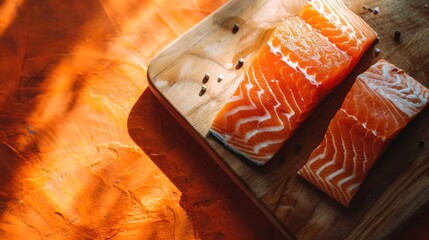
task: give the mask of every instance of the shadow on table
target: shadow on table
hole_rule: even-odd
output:
[[[222,239],[222,237],[248,239],[279,239],[280,235],[263,214],[245,195],[221,169],[215,162],[168,112],[147,88],[136,103],[131,111],[128,122],[128,131],[132,138],[182,193],[180,204],[188,213],[199,236],[204,239]]]

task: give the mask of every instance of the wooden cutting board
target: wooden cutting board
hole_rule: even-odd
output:
[[[259,167],[232,153],[207,132],[215,116],[232,94],[253,57],[266,41],[274,28],[282,18],[295,15],[308,1],[272,0],[260,1],[232,0],[158,53],[149,66],[148,75],[152,91],[177,119],[201,144],[242,189],[288,238],[311,239],[349,239],[375,237],[380,238],[392,236],[413,219],[427,207],[429,198],[429,111],[425,110],[394,140],[370,173],[360,190],[353,200],[349,209],[344,208],[298,176],[296,172],[307,160],[312,150],[319,144],[332,117],[338,109],[357,75],[381,58],[386,59],[404,70],[424,85],[429,88],[429,50],[427,42],[429,38],[429,9],[425,8],[425,0],[413,1],[390,0],[380,1],[344,1],[348,7],[368,22],[378,32],[380,40],[370,48],[356,68],[345,81],[324,100],[310,117],[283,147],[278,155],[263,167]],[[205,73],[210,73],[206,91],[203,95],[201,90]],[[396,30],[402,33],[400,41],[395,41],[392,36]],[[243,67],[235,69],[239,58],[245,59]],[[378,15],[362,7],[379,8]],[[239,32],[233,33],[233,24],[240,24]],[[375,54],[375,48],[379,48],[381,52]],[[419,143],[425,139],[425,146]],[[223,80],[217,81],[222,74]]]

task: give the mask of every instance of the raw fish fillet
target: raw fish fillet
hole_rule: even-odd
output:
[[[301,11],[301,15],[307,22],[298,17],[286,19],[275,29],[267,43],[256,56],[245,74],[244,78],[229,101],[217,115],[210,130],[217,138],[233,151],[260,165],[264,164],[272,158],[322,99],[326,95],[341,82],[375,39],[376,34],[365,22],[345,7],[342,3],[335,1],[317,1],[313,0]],[[315,23],[314,18],[321,22]]]
[[[371,168],[394,137],[421,111],[428,106],[429,98],[429,90],[404,72],[385,60],[380,60],[365,72],[358,76],[356,81],[347,95],[340,109],[331,121],[323,140],[317,148],[313,151],[305,165],[297,173],[346,207],[348,207],[351,200],[363,182]]]
[[[355,66],[365,52],[371,45],[376,38],[376,32],[362,19],[346,7],[344,3],[338,0],[314,0],[306,4],[300,12],[299,16],[314,28],[318,30],[321,34],[325,36],[340,49],[346,52],[352,58],[352,62],[350,66],[350,70],[355,67]]]
[[[350,57],[331,43],[327,39],[298,17],[294,17],[285,20],[276,28],[265,47],[259,52],[246,72],[244,78],[229,101],[218,114],[210,130],[219,139],[228,147],[252,161],[258,164],[263,164],[270,160],[283,144],[320,101],[323,94],[332,89],[342,81],[350,63]]]

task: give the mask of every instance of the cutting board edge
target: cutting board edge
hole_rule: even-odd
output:
[[[151,83],[150,72],[151,67],[153,64],[153,62],[163,55],[165,51],[167,51],[170,47],[174,45],[178,42],[186,35],[192,32],[196,29],[198,28],[206,22],[210,20],[210,17],[221,11],[229,6],[233,0],[230,0],[211,13],[200,21],[191,27],[185,32],[169,43],[155,54],[151,61],[149,62],[147,70],[148,82]]]
[[[169,102],[156,87],[153,83],[150,77],[150,70],[148,67],[148,76],[149,88],[156,98],[179,123],[199,144],[210,156],[216,163],[231,179],[238,187],[258,208],[269,220],[276,229],[287,239],[296,239],[296,237],[286,229],[280,221],[262,204],[260,200],[255,197],[251,192],[251,191],[245,184],[221,158],[211,146],[207,143],[205,138],[199,134],[196,130],[192,128],[187,120],[178,112],[174,108]]]
[[[163,56],[164,52],[181,40],[186,34],[193,32],[193,30],[198,28],[207,21],[209,21],[210,16],[215,14],[228,6],[232,1],[225,4],[188,30],[182,35],[171,42],[162,49],[156,53],[154,57],[150,62],[147,69],[147,76],[149,88],[156,98],[179,123],[199,144],[210,156],[216,163],[232,180],[238,187],[258,208],[269,220],[274,227],[287,239],[296,239],[296,237],[286,229],[282,223],[275,217],[273,213],[268,210],[254,194],[252,194],[250,189],[246,185],[218,154],[208,143],[206,137],[197,132],[191,125],[171,104],[163,94],[155,85],[154,80],[157,73],[153,73],[152,69],[158,59]]]
[[[232,169],[224,159],[220,157],[220,153],[216,151],[207,139],[204,133],[198,132],[197,129],[193,128],[189,121],[176,109],[174,107],[175,102],[170,102],[163,92],[163,88],[159,89],[155,86],[156,81],[151,81],[157,79],[159,73],[163,71],[158,69],[155,73],[152,67],[157,65],[158,61],[162,61],[164,57],[167,57],[166,53],[169,53],[168,49],[175,44],[180,41],[181,36],[159,52],[151,62],[148,68],[148,75],[149,85],[152,91],[156,97],[167,109],[174,117],[197,141],[217,163],[234,181],[244,192],[252,201],[256,203],[263,212],[265,209],[263,202],[260,198],[251,194],[249,195],[247,191],[247,186],[243,180],[238,176],[241,176],[232,170]],[[185,35],[197,28],[202,24],[207,22],[203,20],[187,32],[183,35]],[[277,219],[275,216],[275,212],[270,212],[269,215],[264,214],[271,220],[270,216],[271,216]],[[288,229],[287,225],[278,220],[282,226]],[[258,205],[262,203],[262,208]],[[192,129],[187,129],[190,127]],[[223,6],[227,6],[227,4]],[[243,184],[244,186],[240,185]]]

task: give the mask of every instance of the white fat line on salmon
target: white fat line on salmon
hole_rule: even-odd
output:
[[[267,147],[271,145],[280,144],[278,143],[283,143],[283,140],[281,139],[279,140],[271,140],[260,143],[256,145],[255,145],[254,149],[257,154],[259,154],[260,150]],[[271,154],[270,153],[269,158],[272,158],[273,155]]]
[[[353,115],[348,113],[345,109],[342,108],[338,111],[342,111],[345,115],[346,113],[347,117],[351,118],[361,125],[364,128],[368,131],[372,133],[374,136],[378,136],[382,134],[380,133],[378,133],[376,129],[368,129],[367,126],[367,122],[360,122],[357,118],[357,117]],[[385,139],[385,135],[383,138],[383,142]]]
[[[290,125],[290,118],[294,116],[296,113],[293,109],[290,103],[287,99],[279,84],[279,80],[275,80],[277,81],[275,82],[278,88],[279,89],[280,89],[281,96],[283,97],[283,101],[288,108],[292,112],[288,113],[282,113],[289,121],[289,127]],[[298,103],[297,103],[295,98],[292,98],[296,106],[299,108]],[[285,81],[283,78],[282,81]],[[289,91],[291,91],[290,88]],[[292,96],[292,93],[291,94]]]
[[[332,182],[327,180],[327,178],[325,178],[320,175],[322,173],[318,171],[316,173],[318,177],[324,180],[329,185],[331,189],[334,189],[338,191],[339,196],[345,194],[341,188],[341,186],[335,186]],[[331,130],[329,130],[331,138],[330,141],[332,142],[331,146],[333,146],[334,150],[333,149],[334,155],[331,160],[332,164],[333,164],[336,162],[337,158],[337,154],[338,150],[335,143],[335,134],[333,134]],[[345,162],[343,158],[343,165],[341,169],[344,173],[345,171]],[[340,136],[340,140],[342,139]]]
[[[257,116],[238,121],[237,124],[241,121],[242,123],[240,123],[239,126],[243,123],[247,122],[254,120],[258,120],[258,124],[264,121],[272,118],[271,114],[270,113],[265,107],[263,100],[261,98],[262,94],[265,92],[262,88],[257,80],[255,81],[257,85],[262,91],[260,93],[258,90],[258,97],[263,108],[265,112],[265,115],[261,117]],[[260,132],[260,133],[270,131],[270,132],[283,130],[284,128],[283,124],[279,126],[261,128],[259,128],[259,126],[254,130],[246,134],[244,140],[247,141],[253,136],[257,133]],[[275,95],[272,91],[264,75],[262,74],[263,78],[267,85],[266,85],[272,95],[276,101],[278,105],[274,108],[277,109],[280,105],[280,103],[275,96]],[[252,70],[252,74],[255,78],[256,75],[255,73],[255,69],[253,66],[249,68]],[[256,153],[260,152],[256,150],[256,146],[255,145],[254,149]],[[282,123],[281,120],[280,123]],[[278,119],[278,114],[277,117]]]
[[[338,188],[342,188],[341,187],[343,184],[355,179],[356,177],[355,168],[353,168],[353,172],[352,175],[349,176],[344,178],[337,183]]]
[[[368,145],[371,145],[369,144],[364,144],[368,141],[365,140],[367,137],[369,133],[368,130],[363,137],[360,137],[360,143],[362,147],[362,153],[363,153],[361,157],[362,159],[362,170],[361,168],[362,173],[365,173],[367,171],[366,167],[368,160],[369,159],[367,155],[367,151],[370,151],[367,148]],[[374,140],[373,139],[372,144],[374,144]],[[375,138],[376,141],[379,138]],[[371,158],[374,159],[375,159],[375,157]]]
[[[421,94],[422,90],[422,85],[407,75],[404,80],[397,74],[393,72],[393,67],[389,64],[378,63],[374,67],[377,71],[379,64],[383,64],[382,69],[382,73],[385,78],[373,77],[378,75],[375,73],[362,73],[359,77],[368,87],[382,95],[386,99],[395,105],[397,109],[404,113],[409,117],[411,117],[420,112],[419,108],[421,108],[427,104],[429,97],[429,91],[425,91],[426,94]],[[391,86],[404,86],[404,81],[408,88],[403,88],[399,90]],[[394,75],[392,77],[392,71]],[[408,92],[404,91],[408,90]]]
[[[326,168],[335,164],[337,156],[338,149],[337,149],[335,144],[334,143],[334,136],[335,135],[331,134],[332,135],[332,139],[331,140],[334,147],[334,155],[331,160],[326,163],[322,166],[320,167],[316,173],[319,175],[321,175],[322,171]],[[339,171],[337,171],[332,174],[327,177],[326,178],[327,181],[330,181],[333,177],[337,176],[334,174]],[[342,147],[345,153],[346,150],[346,148],[344,145],[344,141],[341,141],[342,143]],[[346,170],[340,169],[343,170],[342,172],[346,172],[345,171]],[[346,157],[347,156],[343,157],[346,158]],[[330,178],[329,176],[330,176],[332,177]],[[341,140],[341,138],[339,139]],[[339,172],[338,174],[340,174]]]
[[[316,172],[316,174],[320,176],[323,170],[330,165],[333,165],[335,162],[337,155],[338,150],[335,143],[335,138],[333,134],[331,134],[331,140],[332,144],[331,145],[333,146],[334,150],[334,155],[332,157],[331,161],[328,162],[319,168]]]
[[[326,158],[327,152],[327,142],[326,135],[324,140],[323,140],[325,143],[326,147],[323,148],[323,152],[320,154],[314,157],[308,161],[306,165],[310,168],[312,164],[316,162],[318,160],[320,160]],[[314,150],[314,151],[319,150],[317,149],[322,148],[322,144],[323,142]],[[328,132],[327,133],[328,135]]]
[[[243,105],[241,106],[240,106],[230,111],[225,114],[225,118],[231,115],[233,115],[240,111],[247,110],[252,110],[256,109],[256,106],[254,105]]]
[[[328,49],[331,47],[338,51],[341,54],[334,54],[336,55],[336,59],[329,59],[332,64],[332,60],[337,61],[341,61],[339,62],[334,62],[333,65],[337,65],[342,63],[343,62],[347,62],[347,60],[352,60],[351,56],[345,51],[339,48],[338,47],[338,46],[330,41],[328,37],[327,37],[317,30],[313,32],[315,33],[314,34],[321,38],[323,38],[329,46],[325,48]],[[303,23],[310,29],[315,29],[311,25],[305,22]],[[344,60],[340,60],[342,56]],[[317,52],[318,55],[321,55],[319,54],[321,53]],[[360,48],[357,49],[360,51]]]
[[[357,188],[363,183],[359,182],[354,184],[353,184],[348,187],[347,192],[347,193],[351,199],[351,193],[350,195],[351,191],[352,191],[356,188]]]
[[[287,99],[282,90],[279,84],[278,80],[276,80],[276,84],[283,98],[283,103],[285,107],[286,108],[291,111],[289,113],[283,112],[285,113],[280,113],[288,119],[288,124],[291,129],[292,129],[291,122],[290,120],[296,113],[290,103]],[[275,107],[277,116],[280,119],[279,114],[277,111],[277,108],[281,106],[281,103],[279,102],[280,105]],[[297,103],[294,97],[292,98],[296,106],[299,108]],[[280,120],[282,124],[284,128],[284,122]],[[293,97],[292,93],[291,94]],[[277,102],[277,99],[276,100]]]
[[[267,110],[263,116],[253,116],[245,118],[243,118],[237,121],[237,123],[235,125],[234,130],[237,134],[239,133],[239,129],[241,126],[241,125],[252,121],[256,121],[261,122],[271,118],[271,115]],[[248,140],[247,138],[246,140]]]
[[[313,75],[308,74],[306,70],[308,68],[303,68],[298,65],[298,64],[291,61],[290,60],[288,56],[286,56],[281,52],[279,47],[274,47],[272,43],[272,39],[267,42],[267,44],[270,48],[270,52],[271,52],[279,57],[279,53],[281,57],[281,60],[291,67],[292,68],[298,71],[298,70],[302,72],[305,76],[308,81],[313,85],[317,86],[318,88],[319,84],[315,79],[315,76]]]
[[[239,93],[238,97],[237,95],[232,96],[228,102],[229,103],[233,103],[235,102],[243,99],[243,92],[241,88],[239,87]]]
[[[327,182],[329,185],[330,195],[334,197],[336,200],[337,198],[339,202],[345,204],[349,201],[349,197],[345,192],[343,189],[337,187],[331,183],[330,182],[322,181],[326,185]]]
[[[332,58],[332,53],[333,52],[329,52],[328,54],[331,58],[327,59],[331,64],[332,65],[337,65],[343,63],[341,62],[346,62],[346,60],[350,60],[351,60],[351,56],[345,51],[341,49],[335,44],[330,41],[329,38],[324,35],[308,23],[307,22],[303,22],[304,26],[305,24],[308,29],[314,29],[313,34],[314,32],[314,35],[325,40],[326,45],[325,51],[331,48],[336,49],[333,51],[337,51],[340,53],[336,53],[335,59]],[[321,57],[320,53],[319,51],[315,53],[318,55],[315,55],[311,56],[312,60],[319,61]],[[342,56],[345,60],[340,59]],[[332,59],[333,60],[335,61],[333,63]]]
[[[350,144],[352,147],[353,156],[351,162],[352,162],[353,170],[352,175],[342,179],[343,180],[338,181],[337,185],[341,190],[342,185],[348,182],[353,180],[357,178],[356,169],[358,168],[357,163],[358,165],[360,161],[357,161],[358,156],[358,152],[356,148],[355,143],[352,141],[350,141]],[[343,160],[342,169],[346,170],[347,168],[346,164],[349,162],[345,160],[349,158],[347,158],[347,155],[346,155]],[[347,195],[349,195],[349,192],[347,192]],[[340,138],[343,139],[342,135]],[[351,131],[350,134],[352,137]],[[352,139],[354,138],[349,138]]]
[[[272,89],[265,75],[261,72],[262,77],[266,84],[267,88],[275,100],[276,102],[276,106],[275,104],[274,109],[278,119],[279,119],[278,113],[277,111],[278,107],[282,106],[281,105],[280,101],[277,98],[277,97],[272,90]],[[283,122],[281,120],[280,122],[284,128]],[[252,68],[253,70],[254,72],[254,68]],[[259,68],[261,68],[260,66]],[[282,92],[281,90],[280,92]],[[255,76],[255,73],[254,74]]]
[[[365,91],[364,95],[373,96],[377,99],[373,102],[377,102],[380,103],[384,105],[384,107],[382,107],[385,111],[382,112],[383,116],[378,117],[381,119],[393,119],[393,122],[394,120],[396,126],[402,125],[403,124],[402,119],[402,113],[392,102],[388,100],[383,96],[381,94],[377,93],[366,84],[363,82],[361,78],[358,78],[356,83],[354,84],[359,84],[361,91]],[[378,134],[383,136],[381,138],[383,142],[385,142],[388,135],[387,134],[386,129],[384,129],[384,132],[377,132],[372,134]],[[381,134],[384,133],[384,135]]]
[[[325,189],[330,189],[335,192],[331,192],[331,195],[340,200],[343,199],[344,201],[344,195],[348,195],[347,193],[343,191],[341,187],[342,183],[341,182],[349,178],[352,179],[355,177],[353,175],[341,180],[335,185],[331,182],[332,178],[344,172],[346,172],[346,162],[343,158],[343,162],[342,168],[341,168],[332,174],[325,178],[321,176],[320,175],[321,171],[318,171],[314,173],[317,178],[323,179],[324,180],[320,183],[323,183]],[[330,145],[334,146],[334,152],[336,153],[337,150],[334,143],[335,142],[334,138],[334,134],[332,133],[330,129],[328,129],[328,131],[325,137],[326,137],[326,146],[324,150],[325,153],[328,147],[328,142],[330,141],[333,143]],[[330,162],[334,163],[336,160],[336,156],[334,156]],[[330,135],[332,139],[328,140],[328,139],[328,135]],[[309,167],[310,165],[311,164],[306,165]],[[353,174],[355,174],[355,171],[353,171]],[[336,193],[338,194],[333,194]]]
[[[352,23],[349,18],[345,16],[345,13],[349,13],[353,14],[350,9],[347,8],[344,4],[337,1],[324,1],[328,8],[329,12],[323,11],[325,10],[321,2],[322,1],[312,1],[308,4],[310,4],[319,12],[323,12],[326,14],[328,19],[332,20],[338,28],[340,28],[344,36],[348,37],[349,41],[354,37],[358,44],[356,46],[359,52],[361,51],[363,45],[362,43],[367,39],[359,27],[358,27]],[[360,38],[357,36],[355,31],[359,31]],[[334,9],[338,9],[335,15],[334,13]],[[354,16],[355,20],[361,20]],[[346,26],[340,21],[343,20]],[[343,16],[339,19],[339,15]],[[355,30],[353,27],[353,24],[355,26]]]
[[[371,145],[369,144],[364,144],[369,141],[365,140],[365,138],[371,133],[367,132],[366,133],[363,137],[359,139],[361,139],[361,143],[363,147],[363,154],[364,152],[363,159],[362,172],[367,172],[371,167],[374,162],[371,163],[367,160],[369,159],[373,159],[374,161],[377,159],[377,155],[373,146],[374,146],[375,142],[380,140],[383,142],[385,141],[385,137],[380,137],[374,138]],[[372,157],[366,155],[370,153],[372,153]],[[371,149],[367,149],[367,146],[371,147],[369,148]],[[369,166],[366,165],[368,164]]]
[[[276,132],[278,132],[284,129],[284,126],[280,125],[277,126],[267,127],[266,127],[254,129],[255,130],[250,131],[245,134],[244,140],[247,141],[254,136],[259,133]]]
[[[225,113],[224,117],[225,119],[229,116],[233,115],[239,112],[239,111],[248,110],[252,110],[257,109],[256,105],[251,101],[250,101],[251,105],[243,105],[236,108]],[[250,89],[254,88],[252,87],[254,86],[249,83],[250,85],[249,89],[247,86],[249,85],[246,85],[247,93],[249,93]],[[248,98],[250,99],[250,97]],[[247,72],[246,73],[247,75]]]
[[[406,88],[400,89],[399,92],[405,95],[409,95],[415,90],[413,94],[417,96],[420,95],[420,88],[413,89],[411,86],[412,86],[412,82],[411,82],[410,78],[407,77],[406,80],[407,81]],[[396,77],[398,81],[401,81],[401,79],[399,75],[397,73]]]
[[[300,170],[302,170],[301,174],[304,176],[311,182],[316,186],[327,194],[341,202],[344,198],[342,193],[340,189],[339,189],[331,183],[330,182],[326,182],[325,179],[318,175],[313,172],[309,167],[305,166]]]
[[[283,98],[285,104],[288,109],[290,109],[291,112],[289,113],[281,113],[289,120],[289,124],[290,126],[290,121],[291,117],[293,117],[296,113],[293,109],[290,103],[287,99],[286,96],[283,91],[280,91],[281,94]],[[279,89],[281,89],[281,88],[278,81],[277,80],[276,84]],[[298,105],[296,101],[295,98],[291,98],[294,100],[295,106],[299,106]],[[292,93],[291,94],[292,96]]]
[[[276,96],[269,85],[269,84],[265,76],[265,74],[261,74],[264,81],[265,81],[267,88],[275,100],[277,104],[274,107],[274,111],[277,116],[281,125],[266,127],[261,128],[257,128],[245,134],[244,140],[247,141],[251,138],[258,133],[271,132],[276,132],[280,131],[284,129],[284,125],[282,121],[280,119],[277,112],[277,108],[282,105],[281,104],[278,100]],[[255,75],[255,70],[252,66],[253,75]],[[267,112],[269,115],[269,112],[264,108]]]
[[[262,116],[254,116],[246,118],[243,118],[237,121],[234,128],[234,132],[238,134],[241,125],[251,121],[258,121],[258,123],[259,123],[266,120],[271,118],[271,114],[269,112],[265,107],[261,98],[262,94],[265,92],[260,86],[258,82],[259,81],[255,81],[259,90],[257,92],[258,99],[262,106],[265,112],[266,113]],[[250,96],[250,88],[247,93],[250,101],[254,107],[254,109],[258,109],[258,108]],[[245,73],[249,80],[250,79],[249,70]],[[253,77],[255,77],[255,75],[254,68],[251,66]]]
[[[321,175],[322,171],[326,168],[335,164],[335,162],[334,157],[332,160],[326,163],[317,170],[316,173],[317,175]]]
[[[340,174],[341,174],[345,172],[345,170],[341,168],[342,169],[339,169],[326,177],[326,181],[332,182],[331,181],[331,180]],[[333,163],[335,163],[335,161],[330,161]]]
[[[344,180],[348,178],[346,178],[338,182],[338,186],[340,187],[345,183],[352,180],[356,179],[357,176],[356,171],[358,167],[357,164],[359,164],[358,159],[358,152],[356,148],[355,143],[352,141],[350,141],[350,145],[352,146],[353,158],[352,157],[353,168],[353,172],[351,176],[350,175],[348,180]],[[343,168],[346,169],[346,167],[347,161],[344,161],[343,159]],[[353,139],[352,137],[351,139]]]

